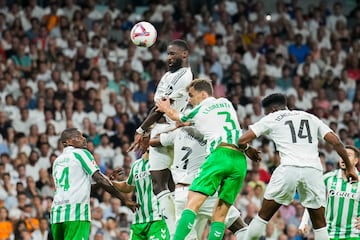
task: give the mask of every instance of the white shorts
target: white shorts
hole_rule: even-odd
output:
[[[173,162],[173,146],[168,146],[166,147],[150,147],[149,150],[149,155],[150,171],[153,170],[159,170],[170,169],[171,166]],[[157,134],[161,133],[166,132],[175,128],[175,124],[161,123],[156,123],[151,131],[151,138],[155,137]]]
[[[326,204],[326,200],[325,187],[323,180],[323,176],[322,171],[314,168],[308,167],[286,166],[281,165],[276,168],[272,175],[271,179],[266,189],[264,194],[264,198],[269,200],[273,200],[278,203],[284,205],[289,205],[293,200],[296,191],[298,191],[300,198],[299,200],[302,205],[307,208],[317,209]]]
[[[188,240],[199,239],[200,240],[205,227],[208,220],[211,220],[214,208],[217,201],[217,192],[213,196],[209,196],[200,208],[193,228],[189,235],[188,234],[189,238],[185,238]],[[184,209],[187,199],[189,187],[179,187],[175,189],[175,197],[176,221],[179,220]],[[226,228],[230,227],[236,220],[236,219],[240,217],[240,212],[233,206],[231,206],[225,219],[225,224]]]

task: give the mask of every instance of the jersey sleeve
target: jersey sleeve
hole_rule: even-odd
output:
[[[194,117],[199,113],[201,106],[202,105],[198,105],[189,112],[186,114],[181,114],[180,113],[179,118],[181,122],[193,121]]]
[[[134,167],[136,162],[135,161],[130,170],[129,176],[127,180],[127,184],[131,186],[135,186],[134,175]]]
[[[322,121],[318,118],[314,116],[313,117],[313,121],[315,121],[315,123],[319,126],[318,129],[318,138],[320,139],[324,139],[325,135],[330,132],[333,132],[331,128],[330,130],[330,127],[329,127]]]
[[[169,146],[174,144],[174,140],[176,136],[176,135],[178,132],[179,131],[175,130],[173,131],[172,131],[165,133],[160,134],[160,142],[162,146]]]
[[[79,160],[80,163],[83,169],[88,175],[92,176],[95,172],[99,170],[99,168],[93,156],[88,150],[84,149],[80,149],[80,150],[74,152],[74,155],[77,160]]]
[[[273,121],[268,117],[270,115],[268,115],[266,116],[257,122],[249,126],[249,128],[253,131],[257,138],[258,137],[262,135],[268,135],[271,131],[273,125]]]

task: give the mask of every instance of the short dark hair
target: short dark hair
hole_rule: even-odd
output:
[[[359,149],[352,145],[345,145],[345,149],[350,149],[354,151],[356,159],[357,158],[359,158],[360,157],[360,153]]]
[[[265,108],[275,105],[286,106],[287,102],[286,96],[284,94],[278,93],[274,93],[269,95],[262,100],[262,106]]]
[[[192,88],[193,86],[194,90],[199,91],[197,92],[203,91],[207,92],[209,96],[212,96],[213,94],[213,89],[211,81],[210,81],[206,79],[196,79],[192,81],[187,88],[188,91],[191,86]]]
[[[67,128],[69,129],[65,129],[62,133],[60,138],[61,142],[65,145],[64,146],[68,145],[66,143],[66,141],[72,138],[78,133],[78,129],[76,128]]]
[[[176,40],[171,41],[169,45],[175,45],[181,47],[183,50],[188,51],[190,50],[188,43],[184,40],[180,39],[176,39]]]

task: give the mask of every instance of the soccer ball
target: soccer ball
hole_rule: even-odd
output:
[[[155,43],[157,36],[157,32],[155,28],[152,24],[148,22],[142,21],[143,22],[136,23],[132,28],[130,33],[130,37],[132,41],[136,46],[143,47],[150,47]]]

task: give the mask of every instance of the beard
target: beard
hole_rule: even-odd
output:
[[[182,67],[182,59],[177,58],[172,64],[172,65],[168,67],[170,72],[173,72],[171,73],[175,72]]]

